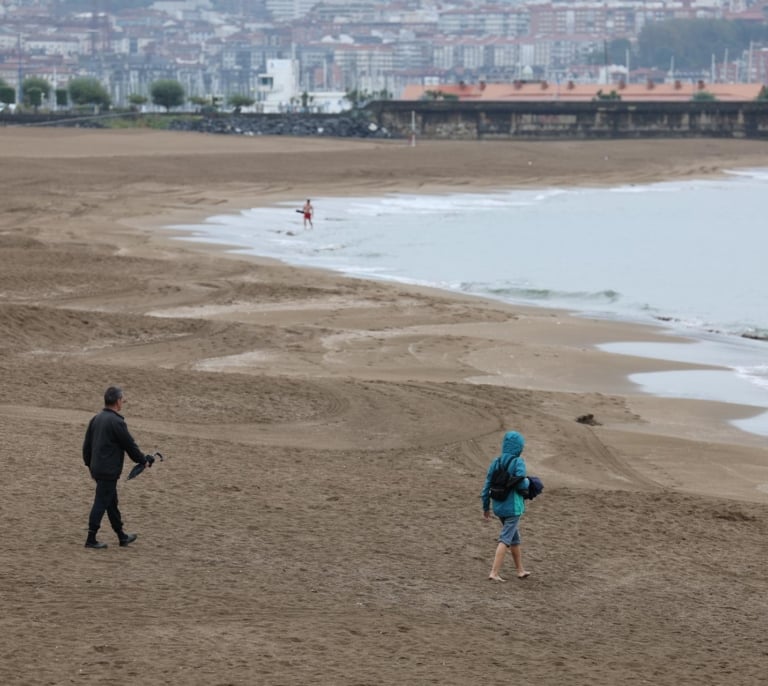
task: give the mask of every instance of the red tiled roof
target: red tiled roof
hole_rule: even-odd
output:
[[[697,92],[710,92],[718,101],[750,101],[756,99],[763,87],[763,83],[720,83],[686,82],[643,84],[593,84],[555,83],[542,81],[534,82],[471,84],[447,84],[431,86],[410,85],[405,88],[400,99],[405,100],[422,100],[428,92],[457,96],[459,100],[523,102],[560,100],[573,102],[590,101],[598,97],[598,92],[607,95],[614,91],[619,95],[622,101],[653,102],[690,101]]]

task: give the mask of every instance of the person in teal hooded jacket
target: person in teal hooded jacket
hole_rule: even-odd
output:
[[[531,574],[523,568],[520,544],[519,524],[521,516],[525,511],[525,504],[521,492],[528,488],[528,478],[523,478],[503,501],[492,500],[490,496],[491,478],[499,463],[514,477],[520,476],[526,477],[526,466],[521,454],[525,444],[524,437],[516,431],[510,431],[504,434],[501,454],[492,461],[488,469],[484,486],[481,493],[484,520],[490,520],[491,502],[494,515],[500,519],[502,528],[488,580],[499,582],[506,581],[500,574],[507,549],[511,553],[518,578],[525,579]]]

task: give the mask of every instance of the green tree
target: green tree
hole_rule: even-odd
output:
[[[71,101],[77,105],[95,105],[109,107],[110,101],[110,97],[107,91],[98,80],[92,77],[80,77],[72,80],[69,84],[68,88]]]
[[[314,101],[314,97],[309,94],[308,91],[303,91],[300,97],[302,110],[306,112],[310,104]]]
[[[4,83],[0,83],[0,103],[11,104],[15,103],[16,99],[16,92],[14,88]]]
[[[364,91],[356,89],[352,89],[347,91],[345,95],[346,99],[352,104],[353,109],[357,109],[364,106],[368,98],[368,94]]]
[[[233,107],[235,112],[239,114],[243,107],[250,107],[255,103],[255,99],[251,97],[245,95],[239,94],[234,94],[228,97],[228,104]]]
[[[22,91],[25,104],[33,106],[36,112],[44,100],[47,99],[51,91],[51,84],[44,78],[32,76],[24,79],[22,83]]]
[[[43,101],[43,94],[40,88],[34,86],[23,90],[24,103],[33,107],[35,112],[37,112]]]
[[[599,89],[592,101],[619,101],[622,99],[620,94],[616,90],[612,90],[608,93],[604,93],[602,89]]]
[[[128,102],[132,105],[138,107],[147,103],[149,99],[148,97],[143,95],[137,94],[131,94],[128,98]]]
[[[150,87],[150,92],[153,104],[160,106],[165,107],[167,112],[174,107],[178,107],[184,104],[185,100],[185,95],[183,87],[178,81],[170,79],[161,79],[152,83]]]
[[[709,102],[717,100],[716,96],[712,93],[706,90],[702,90],[696,92],[691,99],[692,101],[701,102]]]
[[[667,69],[674,63],[675,69],[700,70],[710,69],[713,57],[717,60],[723,60],[727,51],[734,60],[748,48],[751,42],[761,43],[768,40],[768,25],[736,20],[704,19],[677,19],[668,21],[646,23],[638,37],[637,46],[637,60],[640,66]]]
[[[459,96],[455,94],[447,93],[442,92],[444,91],[437,89],[439,90],[429,90],[425,91],[421,99],[424,100],[434,100],[457,101],[459,100]]]
[[[203,96],[192,96],[188,99],[191,104],[196,106],[198,112],[205,114],[210,114],[216,112],[217,110],[216,98]]]

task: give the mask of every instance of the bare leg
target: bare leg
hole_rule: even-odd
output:
[[[513,558],[514,563],[518,578],[525,578],[531,574],[525,570],[522,563],[522,556],[521,552],[520,545],[511,545],[510,548],[510,552]]]
[[[505,556],[507,547],[504,543],[499,542],[497,546],[491,571],[489,575],[489,579],[495,581],[505,581],[500,575],[501,570]]]

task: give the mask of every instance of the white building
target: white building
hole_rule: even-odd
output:
[[[278,59],[269,59],[266,64],[267,71],[258,77],[256,110],[266,113],[277,113],[289,111],[300,111],[305,108],[309,111],[323,113],[340,113],[348,110],[352,107],[344,92],[330,91],[315,91],[304,93],[299,89],[298,62],[294,60]]]
[[[339,113],[351,109],[351,105],[344,92],[320,91],[316,91],[309,94],[310,96],[309,106],[312,111],[323,113]]]
[[[266,6],[275,21],[284,21],[299,18],[307,14],[312,7],[318,3],[318,0],[266,0]]]
[[[268,59],[266,66],[266,72],[258,75],[257,102],[261,110],[266,113],[275,113],[285,111],[296,105],[300,98],[300,94],[298,86],[298,64],[296,60],[282,59]]]

